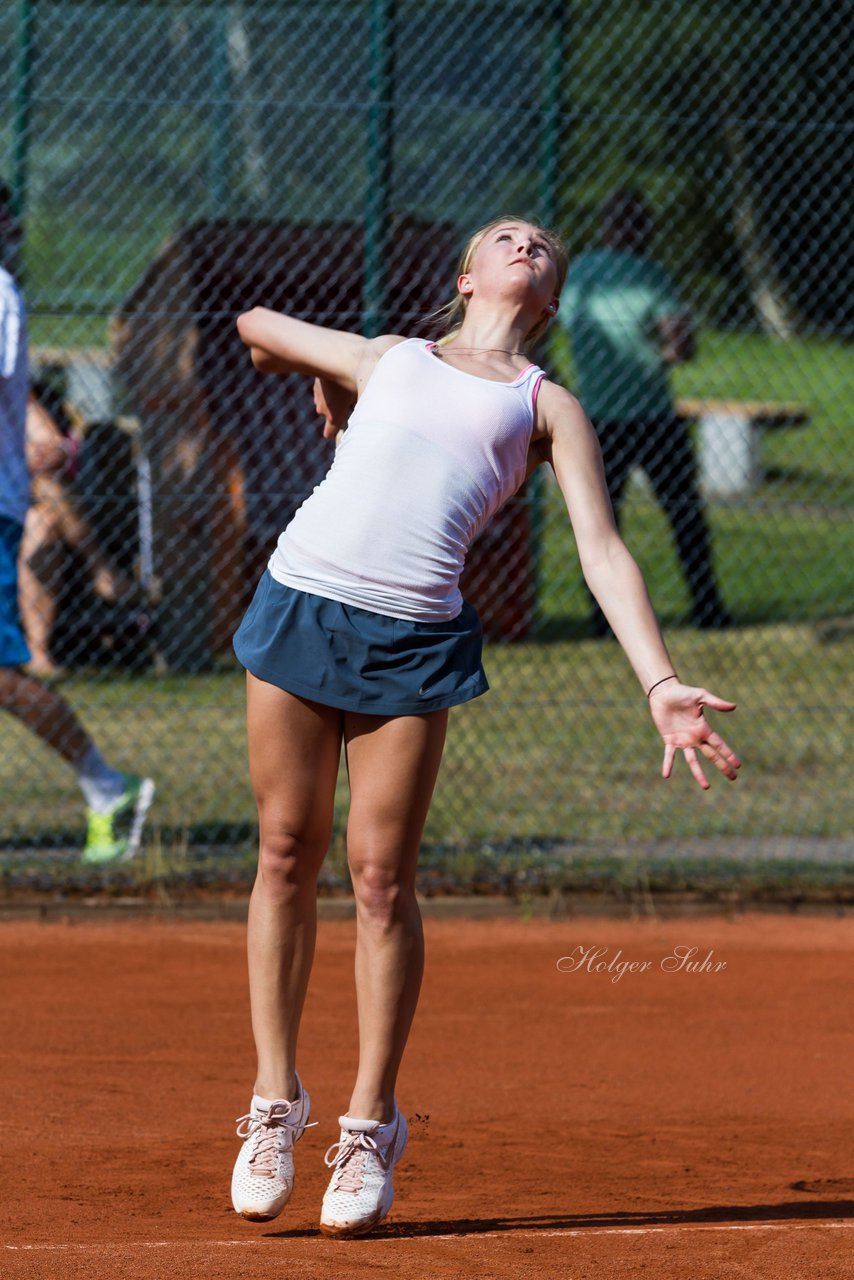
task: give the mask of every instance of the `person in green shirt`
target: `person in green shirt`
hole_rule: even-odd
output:
[[[655,225],[643,196],[633,189],[618,189],[601,206],[602,243],[574,258],[561,297],[558,317],[569,337],[576,371],[578,396],[595,428],[601,444],[609,493],[618,524],[627,480],[633,467],[643,468],[673,528],[679,557],[692,597],[694,623],[700,627],[725,627],[732,621],[720,597],[712,567],[709,536],[697,483],[694,453],[685,424],[675,412],[669,381],[669,368],[694,356],[694,336],[690,317],[668,272],[646,254]],[[610,633],[605,618],[594,602],[593,629],[599,636]]]

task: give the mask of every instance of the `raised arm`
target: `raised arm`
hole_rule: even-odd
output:
[[[353,393],[358,393],[383,352],[402,339],[388,335],[370,340],[358,334],[335,330],[303,321],[262,307],[256,307],[238,317],[237,326],[241,339],[250,349],[253,364],[259,371],[267,373],[299,373],[330,380]]]
[[[650,710],[665,745],[662,775],[669,778],[676,751],[682,749],[695,780],[705,789],[709,786],[696,755],[698,751],[732,781],[741,762],[703,717],[704,706],[727,712],[736,706],[705,689],[684,685],[676,675],[639,569],[617,530],[608,494],[598,439],[578,401],[560,386],[545,382],[539,395],[538,416],[544,455],[552,464],[570,516],[584,576],[628,658],[648,699]]]

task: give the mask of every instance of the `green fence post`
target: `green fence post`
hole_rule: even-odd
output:
[[[539,148],[539,216],[545,226],[553,227],[557,214],[557,189],[559,173],[559,157],[561,94],[564,48],[564,0],[549,0],[546,13]],[[542,566],[542,540],[544,516],[543,475],[538,468],[529,480],[529,498],[531,518],[530,548],[532,565],[534,603],[534,635],[538,630]]]
[[[550,0],[547,9],[544,36],[545,43],[539,155],[540,184],[539,207],[540,217],[546,226],[551,226],[556,218],[559,165],[561,94],[564,51],[564,0]]]
[[[388,233],[390,220],[394,133],[393,107],[394,75],[394,45],[396,10],[396,0],[372,0],[370,58],[370,98],[368,126],[367,189],[364,236],[364,299],[363,328],[366,336],[376,336],[381,330],[386,298]]]
[[[31,93],[33,21],[33,0],[18,0],[17,11],[13,111],[12,148],[10,183],[13,213],[20,219],[24,217],[27,199]],[[17,277],[21,277],[24,265],[20,260],[11,264]]]
[[[226,213],[227,195],[227,179],[226,174],[229,125],[228,28],[226,6],[222,2],[215,6],[213,17],[212,92],[213,100],[213,112],[208,174],[208,217],[213,218],[223,217]]]

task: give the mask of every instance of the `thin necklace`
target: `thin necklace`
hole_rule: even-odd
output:
[[[507,354],[513,356],[522,356],[526,354],[524,351],[518,350],[499,349],[489,348],[485,349],[473,348],[460,348],[456,346],[444,349],[449,351],[468,354],[479,353],[496,353]],[[434,345],[434,353],[441,357],[443,352],[438,343]]]

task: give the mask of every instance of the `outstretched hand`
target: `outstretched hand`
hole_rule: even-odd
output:
[[[682,750],[693,777],[704,790],[710,787],[697,755],[698,751],[731,781],[735,781],[741,761],[716,731],[708,724],[703,713],[704,706],[723,712],[733,711],[736,704],[727,701],[702,688],[684,686],[676,680],[656,687],[649,695],[650,711],[665,744],[662,774],[664,778],[670,778],[677,750]]]

